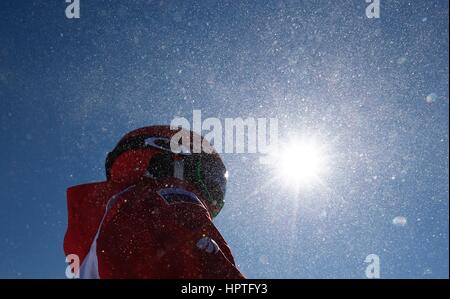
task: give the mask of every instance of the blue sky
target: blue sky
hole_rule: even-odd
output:
[[[0,278],[64,278],[65,264],[62,244],[67,222],[65,190],[69,186],[104,179],[104,157],[123,134],[135,128],[155,124],[168,124],[176,115],[191,119],[193,109],[201,109],[204,118],[275,117],[279,119],[281,139],[300,133],[318,136],[330,151],[329,171],[320,186],[296,192],[272,180],[274,175],[254,154],[223,154],[230,175],[225,206],[215,222],[231,247],[241,270],[250,278],[364,278],[365,256],[376,253],[380,258],[382,278],[449,278],[448,144],[448,1],[381,1],[380,19],[368,19],[365,15],[365,1],[293,1],[81,1],[81,19],[71,20],[65,18],[65,0],[52,1],[0,1],[0,108],[2,157],[0,163]],[[407,219],[406,225],[393,225],[393,219],[400,216]]]

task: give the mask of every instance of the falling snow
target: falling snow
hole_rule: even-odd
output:
[[[392,221],[393,225],[398,226],[405,226],[407,225],[407,221],[406,217],[402,216],[399,216],[395,217]]]
[[[326,171],[320,171],[308,188],[288,188],[273,169],[260,161],[257,154],[222,154],[229,173],[225,206],[215,223],[229,245],[241,270],[250,278],[364,278],[365,257],[377,253],[381,260],[383,278],[449,278],[448,240],[448,124],[448,1],[382,1],[381,19],[368,19],[365,14],[366,1],[362,0],[340,1],[198,1],[195,5],[190,1],[83,1],[81,20],[66,20],[55,1],[28,1],[0,1],[0,111],[2,150],[1,170],[0,251],[0,278],[63,278],[65,269],[62,243],[67,223],[66,188],[73,185],[103,180],[105,155],[124,133],[141,126],[169,123],[176,116],[191,119],[193,109],[201,109],[205,118],[247,117],[278,118],[281,141],[297,134],[313,136],[325,150]],[[309,161],[304,157],[297,157],[300,162],[289,168],[288,182]]]

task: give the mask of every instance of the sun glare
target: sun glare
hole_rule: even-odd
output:
[[[324,146],[313,139],[304,139],[296,139],[281,145],[274,162],[275,169],[277,173],[277,178],[287,185],[298,187],[310,187],[320,182],[321,178],[325,173],[327,168],[327,160],[324,148]]]

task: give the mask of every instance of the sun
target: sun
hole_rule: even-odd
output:
[[[328,168],[328,160],[326,152],[325,145],[314,138],[310,137],[304,137],[302,138],[296,138],[284,143],[279,144],[277,152],[272,154],[272,161],[275,172],[276,178],[286,185],[296,187],[294,188],[307,187],[312,187],[320,183]]]

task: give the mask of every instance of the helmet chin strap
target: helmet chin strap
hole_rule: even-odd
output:
[[[173,177],[181,180],[185,180],[184,169],[184,162],[182,157],[174,155],[167,155],[163,153],[155,156],[151,161],[148,166],[144,176],[152,178],[156,178]]]
[[[180,159],[175,159],[174,162],[174,173],[173,173],[175,178],[182,180],[184,180],[184,161]]]

